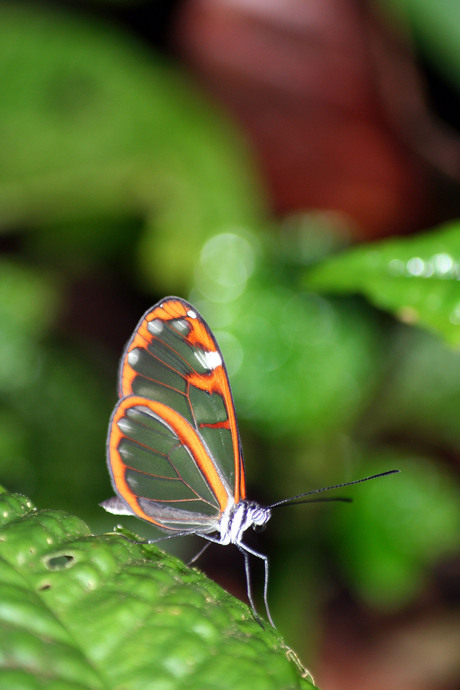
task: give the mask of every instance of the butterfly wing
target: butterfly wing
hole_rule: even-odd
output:
[[[244,470],[241,448],[230,387],[221,352],[207,324],[191,305],[181,299],[172,297],[164,299],[144,314],[126,347],[121,361],[119,375],[119,394],[121,399],[115,409],[110,422],[108,444],[108,462],[113,485],[122,502],[112,499],[103,506],[111,512],[131,512],[165,529],[206,532],[214,530],[229,501],[237,502],[245,497]]]

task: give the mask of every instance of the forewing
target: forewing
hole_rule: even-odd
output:
[[[220,350],[212,333],[205,321],[190,304],[176,297],[171,297],[163,300],[144,314],[126,348],[121,361],[119,376],[119,394],[121,398],[133,395],[160,402],[174,410],[188,422],[202,440],[223,479],[231,488],[235,503],[245,498],[245,484],[243,460],[233,402],[228,377]]]
[[[122,399],[115,408],[109,428],[108,453],[112,482],[118,494],[136,515],[164,529],[197,532],[209,532],[215,530],[220,516],[227,504],[231,489],[222,479],[196,431],[182,415],[172,408],[162,403],[137,396],[129,396]]]

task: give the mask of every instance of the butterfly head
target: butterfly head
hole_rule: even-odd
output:
[[[249,502],[248,507],[248,526],[251,525],[256,532],[260,532],[264,530],[271,516],[271,508],[261,506],[254,502]]]
[[[266,508],[253,501],[242,500],[228,507],[221,519],[219,527],[221,544],[240,544],[242,540],[244,532],[251,527],[255,529],[262,529],[271,517],[271,512],[270,508]]]

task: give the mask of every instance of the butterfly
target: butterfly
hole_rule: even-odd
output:
[[[126,346],[121,359],[118,378],[118,402],[110,419],[107,443],[107,461],[115,496],[100,504],[109,512],[118,515],[134,515],[156,526],[169,537],[196,534],[210,542],[222,545],[235,544],[244,557],[248,599],[255,618],[260,622],[254,603],[250,581],[249,557],[254,556],[265,562],[264,603],[269,622],[275,628],[268,604],[268,558],[243,542],[244,534],[249,528],[263,529],[270,518],[273,508],[283,505],[325,500],[350,500],[346,499],[306,499],[312,494],[357,483],[396,472],[395,470],[334,486],[311,491],[265,506],[247,499],[243,455],[229,380],[222,354],[211,330],[204,319],[191,304],[177,297],[167,297],[156,304],[143,315]]]

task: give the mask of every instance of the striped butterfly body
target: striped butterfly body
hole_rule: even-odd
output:
[[[110,513],[136,516],[153,524],[169,536],[194,534],[221,545],[235,544],[244,556],[249,603],[257,620],[249,579],[249,554],[263,559],[265,567],[264,601],[269,621],[274,626],[267,603],[268,559],[243,542],[244,532],[251,527],[262,527],[270,520],[272,507],[290,503],[309,502],[304,498],[323,489],[310,492],[264,507],[246,499],[243,456],[228,376],[220,350],[208,325],[190,304],[178,297],[169,297],[160,301],[143,315],[125,349],[120,363],[118,391],[120,398],[110,420],[107,447],[108,466],[116,495],[100,504]]]

